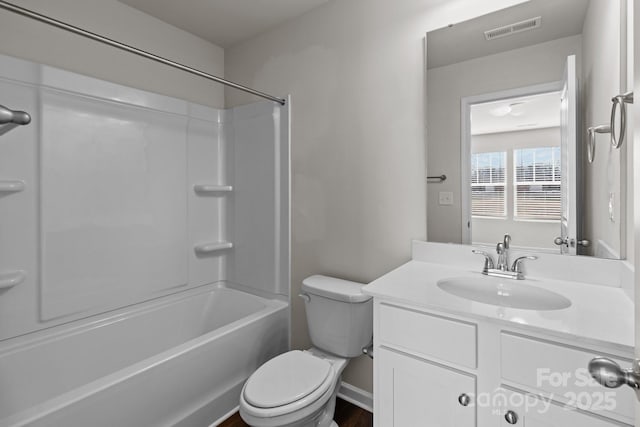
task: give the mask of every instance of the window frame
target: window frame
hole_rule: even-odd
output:
[[[518,215],[518,186],[525,185],[548,186],[558,186],[561,193],[561,177],[560,146],[554,145],[540,145],[540,146],[517,148],[510,148],[504,151],[491,151],[470,153],[469,175],[470,219],[511,220],[521,222],[531,222],[552,223],[561,221],[561,210],[555,218],[526,216]],[[518,171],[518,161],[519,153],[528,150],[536,150],[539,149],[551,149],[552,160],[551,164],[553,181],[536,181],[536,161],[534,156],[533,165],[533,181],[517,181]],[[494,215],[481,215],[473,213],[473,201],[474,187],[503,187],[503,213]],[[474,180],[479,181],[479,169],[476,165],[474,175],[474,158],[483,154],[489,155],[501,153],[503,166],[503,182],[493,182],[493,174],[490,175],[490,182],[474,182]],[[509,197],[513,197],[513,204],[509,203]],[[492,172],[494,169],[490,163],[489,167]],[[562,203],[559,195],[558,202]],[[512,187],[510,192],[508,187]]]

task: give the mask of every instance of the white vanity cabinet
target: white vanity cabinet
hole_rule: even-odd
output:
[[[589,347],[582,342],[558,339],[556,335],[530,331],[514,325],[488,320],[475,320],[376,297],[374,307],[374,419],[375,427],[411,427],[421,425],[432,427],[506,427],[512,425],[526,427],[617,427],[633,425],[634,394],[628,387],[614,390],[603,388],[591,380],[585,368],[592,357],[607,356],[627,367],[632,356],[615,347],[597,346]]]
[[[457,371],[399,352],[381,347],[376,354],[378,382],[376,393],[380,393],[375,410],[375,426],[415,426],[420,425],[446,427],[476,427],[476,411],[471,403],[475,390],[475,376]]]
[[[568,409],[553,402],[553,401],[533,396],[506,390],[502,390],[508,401],[514,402],[514,404],[501,406],[499,413],[500,423],[500,427],[509,427],[513,425],[524,427],[617,427],[623,425],[607,419]]]

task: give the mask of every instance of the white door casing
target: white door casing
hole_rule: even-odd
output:
[[[560,238],[567,243],[560,245],[561,253],[577,255],[576,242],[578,238],[577,221],[577,129],[577,93],[576,58],[574,54],[567,57],[563,81],[561,96],[561,205]]]
[[[634,207],[633,211],[634,219],[633,236],[627,236],[634,239],[634,264],[635,268],[634,277],[635,293],[634,291],[635,305],[635,355],[637,359],[640,358],[640,273],[639,275],[640,258],[640,185],[637,184],[640,180],[640,149],[637,148],[640,144],[640,132],[636,132],[633,126],[627,129],[628,140],[630,144],[634,144],[633,155],[633,180],[635,184],[633,187],[633,199]],[[633,2],[629,2],[628,7],[632,9],[633,23],[632,27],[633,36],[628,38],[633,41],[633,87],[640,87],[640,65],[638,61],[640,58],[640,31],[633,31],[635,29],[640,27],[640,7],[633,7]],[[637,102],[628,106],[632,114],[633,118],[632,123],[640,123],[640,103]],[[638,398],[636,402],[636,426],[640,425],[640,393],[636,389],[636,394]],[[634,90],[630,86],[627,90]]]

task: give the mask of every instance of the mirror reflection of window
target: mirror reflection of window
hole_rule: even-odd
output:
[[[560,147],[541,147],[539,148],[515,149],[514,154],[515,171],[514,180],[514,218],[524,220],[536,220],[559,221],[561,217],[561,192],[560,159]]]
[[[506,152],[491,152],[487,153],[476,153],[472,154],[471,186],[472,202],[472,216],[479,217],[504,218],[506,215],[506,199],[505,195],[506,185],[506,175],[505,171],[506,165]]]
[[[472,105],[470,109],[471,123],[470,193],[471,199],[471,239],[474,244],[492,244],[498,234],[509,232],[518,246],[557,252],[554,241],[560,227],[562,204],[561,159],[560,95],[557,91],[519,97],[494,100]]]

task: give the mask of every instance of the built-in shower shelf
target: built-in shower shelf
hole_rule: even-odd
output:
[[[15,193],[24,191],[26,187],[25,183],[23,181],[15,180],[0,180],[0,193]]]
[[[199,184],[196,185],[194,185],[194,191],[199,194],[204,194],[202,195],[208,194],[229,193],[233,191],[233,186],[221,185]]]
[[[215,252],[227,250],[233,248],[233,244],[231,242],[222,241],[216,242],[206,243],[195,246],[194,250],[195,250],[196,254],[201,255],[205,255],[215,253]]]
[[[10,272],[0,273],[0,291],[8,289],[20,284],[25,280],[26,276],[26,272],[20,270],[18,271],[14,271]]]

